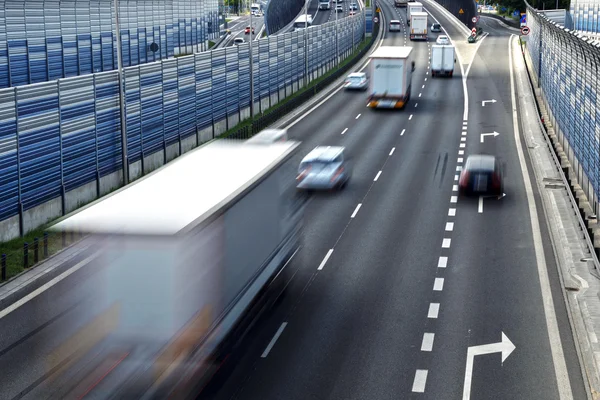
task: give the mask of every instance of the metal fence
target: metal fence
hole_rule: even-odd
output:
[[[547,106],[551,123],[583,190],[594,208],[594,212],[598,214],[598,196],[600,190],[600,105],[598,95],[599,83],[600,45],[597,41],[589,40],[562,27],[538,13],[528,5],[527,19],[531,34],[527,41],[527,50],[536,74],[537,82]]]
[[[108,192],[121,183],[122,155],[119,83],[118,72],[112,71],[0,90],[0,241],[16,237]],[[188,150],[224,132],[250,116],[250,43],[237,46],[125,68],[124,73],[126,146],[130,180],[160,166]],[[303,31],[281,34],[253,42],[254,111],[263,112],[301,88],[308,70],[308,83],[336,67],[336,39],[340,58],[346,58],[364,36],[363,15],[358,15],[339,20],[337,37],[335,21]],[[308,45],[305,52],[305,32]]]

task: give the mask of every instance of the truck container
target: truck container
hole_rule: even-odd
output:
[[[56,231],[85,233],[95,257],[74,291],[86,294],[52,332],[46,345],[35,349],[31,356],[47,360],[47,380],[30,392],[28,398],[47,398],[46,393],[51,393],[57,398],[119,398],[176,399],[193,398],[257,319],[282,293],[290,278],[291,260],[299,249],[306,196],[295,189],[296,164],[290,162],[300,143],[292,141],[258,145],[235,141],[217,141],[194,150],[145,177],[61,220],[52,229]],[[72,291],[63,290],[57,301],[64,305]]]
[[[319,9],[322,10],[329,10],[331,7],[331,0],[319,0]]]
[[[410,26],[410,40],[427,40],[428,24],[428,14],[424,12],[412,12],[410,17],[411,21]]]
[[[395,7],[406,7],[408,2],[408,0],[394,0],[394,3]]]
[[[410,2],[407,6],[407,24],[411,25],[410,24],[410,18],[412,13],[417,12],[421,12],[423,11],[423,7],[422,3],[418,2],[414,1],[416,2]]]
[[[452,76],[456,60],[455,57],[455,47],[452,45],[433,45],[431,51],[431,69],[432,77],[441,76]]]
[[[412,53],[412,47],[392,46],[381,46],[370,55],[370,81],[368,103],[368,107],[373,108],[404,108],[410,98],[411,90],[411,79],[414,68],[414,63]]]

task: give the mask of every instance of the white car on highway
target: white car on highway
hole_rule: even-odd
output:
[[[439,45],[450,45],[450,41],[448,36],[444,35],[439,35],[436,41],[436,44]]]

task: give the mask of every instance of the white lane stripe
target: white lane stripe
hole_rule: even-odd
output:
[[[355,217],[357,214],[362,205],[362,203],[359,203],[355,209],[351,216],[351,218],[355,218]]]
[[[380,176],[382,172],[383,171],[379,171],[374,179],[374,181],[377,181]]]
[[[457,159],[457,163],[461,164],[462,162],[463,164],[463,159],[464,158],[460,157]]]
[[[348,128],[345,128],[341,133],[343,136],[348,130]]]
[[[466,144],[465,143],[461,143],[460,146],[460,148],[465,148],[466,146]]]
[[[456,214],[456,209],[454,208],[450,208],[449,211],[448,216],[455,216]]]
[[[322,270],[326,263],[330,257],[334,249],[330,249],[327,253],[323,260],[322,261],[318,268],[318,270]]]
[[[425,78],[424,81],[427,81],[427,78]]]
[[[280,336],[287,325],[287,322],[283,322],[264,351],[261,356],[262,358],[266,358]]]
[[[424,393],[427,379],[428,371],[429,370],[419,370],[419,368],[416,372],[412,388],[412,392],[423,393]]]
[[[461,137],[461,142],[466,142],[466,137]]]
[[[452,222],[447,222],[446,225],[445,230],[448,231],[453,231],[454,223]]]
[[[464,155],[464,150],[459,150],[458,154],[460,155]]]
[[[22,306],[42,293],[55,285],[77,271],[90,262],[99,255],[100,255],[101,251],[97,251],[58,276],[38,288],[1,311],[0,312],[0,319],[1,319]]]
[[[458,166],[455,168],[457,169],[455,170],[459,172],[462,171],[462,166]]]
[[[418,105],[418,104],[417,102],[415,105],[415,109]]]
[[[430,303],[429,309],[428,312],[428,318],[436,319],[438,318],[440,305],[439,303]]]
[[[358,114],[355,119],[356,119],[360,118],[361,114]]]
[[[412,113],[409,117],[409,120],[411,120],[413,116]]]
[[[401,136],[404,135],[404,134],[406,130],[407,129],[403,129],[401,133]]]
[[[431,352],[433,347],[435,333],[424,333],[422,341],[421,350],[422,351]]]
[[[453,185],[453,189],[451,189],[455,192],[458,191],[458,185]]]
[[[467,125],[468,123],[468,121],[463,121],[463,125]]]
[[[444,278],[435,278],[434,286],[433,290],[436,291],[441,291],[443,290],[444,282]]]
[[[425,85],[423,83],[422,88],[423,89],[424,89]]]
[[[442,257],[439,257],[438,266],[438,268],[445,268],[447,267],[448,257],[444,256],[440,256]]]
[[[462,133],[462,136],[466,136],[467,134],[466,130],[465,132],[464,130]]]
[[[456,174],[454,180],[454,181],[458,181],[459,180],[459,176],[460,175]]]
[[[395,148],[396,147],[392,148],[389,154],[390,157],[394,152],[395,150]]]
[[[445,238],[443,239],[442,248],[450,248],[451,243],[451,239],[449,238]]]
[[[453,203],[457,203],[458,197],[456,196],[451,196],[451,198],[450,202]]]
[[[419,93],[418,97],[421,97],[422,95],[422,93]]]

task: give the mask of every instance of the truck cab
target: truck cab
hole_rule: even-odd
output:
[[[322,10],[329,10],[331,7],[331,0],[319,0],[319,9]]]

